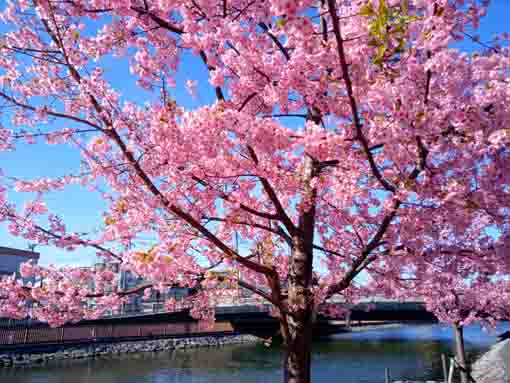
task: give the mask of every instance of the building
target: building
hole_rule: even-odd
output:
[[[213,295],[216,295],[216,306],[232,306],[253,303],[254,296],[253,292],[239,285],[238,281],[242,280],[240,270],[222,270],[220,271],[210,271],[208,274],[209,278],[213,278],[219,282],[213,289]]]
[[[29,250],[24,250],[0,246],[0,277],[15,274],[20,278],[19,269],[21,264],[31,260],[36,263],[39,261],[40,253]]]
[[[167,292],[163,294],[158,291],[153,291],[148,299],[143,297],[143,289],[136,293],[132,294],[127,297],[128,302],[122,305],[120,314],[149,313],[153,313],[165,311],[164,302],[170,298],[178,300],[182,299],[190,294],[190,289],[186,287],[173,286],[169,288]],[[95,271],[109,270],[116,274],[118,279],[118,285],[117,287],[119,291],[126,291],[135,289],[140,286],[148,282],[129,270],[123,270],[118,262],[101,262],[96,264],[91,268]],[[89,307],[94,307],[94,298],[87,303]],[[112,315],[112,312],[107,312],[106,315]]]
[[[169,286],[167,291],[163,292],[152,290],[150,296],[144,298],[144,291],[141,289],[135,293],[128,295],[127,300],[122,306],[119,313],[106,312],[104,316],[113,315],[127,315],[143,313],[154,313],[166,311],[165,306],[165,302],[171,298],[179,301],[193,294],[200,286],[192,288],[179,286],[178,280],[174,286]],[[214,296],[214,304],[218,306],[232,306],[246,304],[252,304],[255,302],[253,292],[241,286],[236,282],[240,279],[238,271],[218,270],[218,271],[208,271],[206,278],[213,279],[218,282],[207,288],[212,292],[211,296]],[[117,275],[118,283],[116,287],[119,291],[137,290],[137,288],[149,282],[131,271],[123,269],[118,262],[100,262],[89,268],[95,271],[109,270]],[[90,307],[94,307],[95,303],[95,299],[91,299],[86,303]]]

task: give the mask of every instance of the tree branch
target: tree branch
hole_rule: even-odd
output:
[[[392,210],[384,218],[376,233],[363,249],[361,255],[354,260],[349,270],[344,276],[341,281],[329,287],[325,299],[329,298],[333,295],[342,291],[348,287],[354,278],[374,260],[376,259],[376,255],[371,255],[371,252],[381,244],[381,240],[396,214],[401,204],[400,200],[395,200]]]
[[[343,41],[340,29],[339,18],[337,14],[336,4],[336,0],[328,0],[328,6],[332,21],[334,33],[337,45],[337,49],[339,58],[339,62],[342,70],[342,76],[345,83],[350,106],[353,120],[356,131],[356,138],[361,144],[369,163],[371,170],[373,174],[385,190],[395,193],[396,192],[396,188],[384,178],[380,171],[370,150],[370,146],[367,139],[364,135],[362,129],[362,125],[359,116],[357,104],[354,95],[352,82],[349,73],[348,65],[347,64]]]
[[[163,28],[180,35],[184,33],[184,30],[175,26],[144,8],[135,6],[132,6],[131,9],[137,12],[142,15],[146,15],[158,25]]]
[[[63,113],[53,111],[48,109],[44,109],[44,113],[54,117],[62,118],[70,120],[84,124],[92,127],[98,131],[104,130],[98,125],[87,120],[77,117]],[[40,109],[28,104],[26,104],[21,102],[1,91],[0,92],[0,97],[13,104],[21,108],[36,112]]]
[[[258,211],[244,204],[240,204],[239,206],[241,210],[245,211],[258,217],[267,219],[272,220],[278,219],[278,216],[275,214]],[[199,178],[195,176],[192,176],[192,179],[204,186],[212,188],[213,187],[204,180]],[[224,200],[228,202],[232,202],[229,196],[225,193],[217,190],[213,188],[213,189],[219,193],[219,197]]]
[[[152,194],[159,199],[163,206],[170,212],[185,222],[204,236],[207,240],[224,253],[227,258],[231,258],[251,270],[262,273],[266,275],[272,275],[276,273],[273,269],[244,258],[228,246],[211,232],[191,215],[169,201],[161,192],[142,168],[139,162],[135,159],[133,154],[128,148],[117,131],[113,127],[113,123],[106,117],[103,109],[99,103],[92,94],[88,94],[90,100],[92,105],[101,118],[108,129],[103,129],[104,133],[117,144],[117,146],[127,161],[132,167],[135,173]],[[54,34],[46,20],[41,19],[46,28],[50,36],[61,50],[66,60],[66,64],[72,77],[77,83],[81,83],[81,77],[79,73],[69,61],[66,54],[64,46],[59,37],[58,26],[54,20],[54,23],[58,33]]]
[[[273,34],[265,23],[262,22],[258,24],[268,35],[282,53],[286,60],[289,61],[290,59],[290,55],[287,50],[282,44],[279,40],[278,37]]]
[[[259,177],[260,180],[265,191],[269,198],[272,202],[277,212],[278,219],[282,222],[287,230],[292,236],[296,231],[296,227],[293,223],[283,207],[280,202],[276,193],[271,185],[268,180],[264,177]],[[255,152],[252,146],[248,145],[247,148],[249,152],[250,156],[257,166],[259,162]]]

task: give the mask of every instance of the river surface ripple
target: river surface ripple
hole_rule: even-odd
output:
[[[0,383],[7,383],[272,383],[281,382],[280,348],[276,345],[267,348],[261,344],[245,344],[211,348],[205,348],[168,352],[132,354],[95,359],[59,361],[36,367],[0,369]],[[440,357],[442,353],[450,355],[453,349],[451,331],[448,327],[439,325],[413,325],[352,333],[339,335],[315,342],[313,348],[312,374],[314,383],[384,383],[384,370],[389,367],[392,379],[438,379],[442,377]],[[466,346],[470,360],[485,351],[497,340],[495,335],[510,329],[510,323],[504,323],[495,331],[487,332],[474,325],[465,330]]]

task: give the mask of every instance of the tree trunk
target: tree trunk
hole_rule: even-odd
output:
[[[313,295],[311,291],[312,279],[312,253],[310,237],[305,235],[305,239],[298,237],[293,239],[292,259],[289,276],[288,297],[288,305],[290,314],[286,315],[285,322],[285,328],[282,334],[284,336],[285,356],[284,375],[285,383],[311,383],[311,353],[312,333],[314,318],[314,314]]]
[[[307,244],[312,243],[308,240],[302,241],[301,238],[295,238],[294,244],[289,278],[288,295],[288,305],[290,313],[285,318],[286,327],[283,334],[284,338],[284,344],[286,351],[286,359],[284,376],[286,377],[285,383],[310,383],[311,351],[312,333],[314,318],[313,296],[311,291],[312,277],[311,250]]]
[[[312,185],[312,179],[318,175],[317,166],[317,161],[309,155],[305,155],[301,177],[302,181],[301,202],[303,206],[298,208],[300,210],[297,228],[291,231],[291,253],[289,269],[287,306],[289,311],[282,323],[285,350],[284,373],[284,383],[311,383],[311,361],[312,333],[314,318],[314,302],[312,290],[313,278],[313,248],[315,229],[315,222],[317,191]],[[312,106],[308,111],[307,119],[319,125],[322,121],[320,111]]]
[[[461,368],[460,369],[460,373],[461,383],[468,383],[469,381],[468,369],[467,367],[465,351],[463,333],[463,326],[456,324],[453,326],[455,338],[455,349],[456,359]]]
[[[311,383],[311,353],[312,331],[312,323],[297,323],[290,320],[290,339],[284,340],[283,361],[283,369],[284,383]]]

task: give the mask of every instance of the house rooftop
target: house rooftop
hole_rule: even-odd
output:
[[[6,247],[0,246],[0,256],[5,255],[9,255],[22,256],[30,258],[39,258],[40,254],[40,253],[29,250],[24,250]]]

